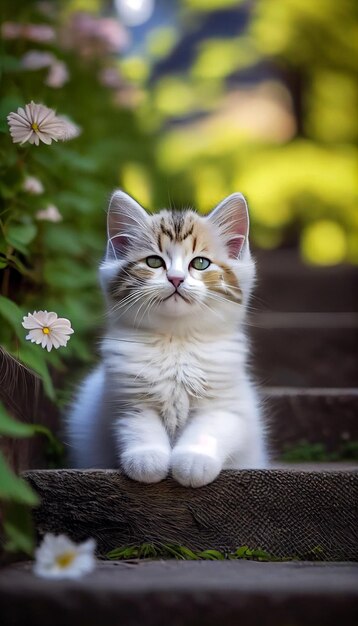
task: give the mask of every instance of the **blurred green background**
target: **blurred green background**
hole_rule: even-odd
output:
[[[296,248],[306,262],[327,265],[358,261],[357,148],[358,126],[357,108],[358,30],[356,0],[259,0],[253,1],[205,0],[69,0],[60,2],[3,0],[1,4],[1,70],[0,141],[1,193],[0,286],[0,344],[40,373],[49,395],[61,402],[61,392],[55,392],[49,369],[68,374],[68,362],[87,364],[93,360],[93,344],[103,321],[101,298],[96,283],[96,269],[104,250],[106,206],[110,192],[120,185],[151,211],[166,206],[194,206],[204,214],[226,195],[239,190],[247,196],[251,211],[253,245],[257,248]],[[51,106],[81,127],[81,135],[71,142],[49,146],[13,145],[5,116],[32,100]],[[52,310],[70,319],[75,330],[66,350],[46,352],[24,340],[21,316],[36,309]],[[27,177],[36,177],[44,189],[39,193],[29,193]]]

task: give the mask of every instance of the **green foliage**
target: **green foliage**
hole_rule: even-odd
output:
[[[340,443],[335,451],[331,452],[328,451],[324,444],[320,443],[310,443],[304,440],[303,440],[294,445],[286,445],[280,459],[286,462],[327,462],[350,461],[358,461],[358,441],[349,441]]]
[[[240,559],[268,561],[290,560],[288,559],[280,559],[268,553],[261,549],[251,549],[247,546],[242,546],[233,552],[221,552],[217,550],[209,549],[201,551],[194,551],[186,547],[174,544],[162,544],[144,543],[138,546],[124,546],[114,549],[107,554],[105,558],[116,560],[143,559],[147,558],[152,559],[160,558],[165,559],[188,560],[211,560]]]
[[[3,513],[2,518],[2,531],[5,537],[4,549],[10,552],[23,552],[31,556],[34,546],[34,532],[30,510],[39,503],[38,496],[24,480],[15,475],[6,462],[0,449],[0,502]],[[0,439],[4,436],[14,438],[20,438],[32,436],[34,433],[34,427],[17,421],[10,417],[0,402]]]
[[[16,476],[8,466],[1,452],[0,453],[0,471],[1,475],[0,494],[0,499],[6,501],[12,501],[30,506],[34,506],[38,503],[38,499],[26,482]]]
[[[296,556],[277,557],[260,548],[250,548],[246,545],[241,546],[232,552],[225,552],[212,549],[208,549],[201,551],[195,551],[183,546],[172,544],[145,543],[138,545],[122,546],[114,549],[107,554],[106,558],[112,560],[153,559],[199,560],[238,560],[238,559],[273,562],[299,560]],[[301,560],[318,561],[324,559],[324,549],[320,546],[315,546],[303,556]]]
[[[26,481],[16,475],[9,467],[0,449],[0,501],[3,511],[2,525],[5,538],[5,550],[12,552],[23,552],[31,556],[34,548],[34,530],[31,515],[31,508],[39,504],[39,498]],[[63,452],[63,446],[47,427],[37,424],[27,424],[14,419],[7,412],[0,402],[0,437],[15,438],[25,438],[40,435],[45,437],[47,442],[47,454],[50,466],[54,466]]]

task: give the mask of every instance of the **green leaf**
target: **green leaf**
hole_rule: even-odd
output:
[[[198,555],[201,558],[207,560],[224,560],[225,558],[224,554],[216,550],[204,550],[206,551],[199,552]]]
[[[5,119],[0,119],[0,133],[5,134],[7,134],[9,131],[8,125]]]
[[[198,555],[196,554],[191,550],[190,549],[183,546],[179,546],[178,549],[179,553],[187,560],[198,560]]]
[[[26,276],[31,279],[35,282],[37,281],[37,277],[34,271],[31,270],[27,268],[17,256],[10,254],[7,257],[8,264],[14,267],[18,270],[18,272]]]
[[[6,239],[14,248],[18,248],[20,249],[24,246],[28,245],[35,237],[37,233],[37,227],[32,223],[10,223],[7,228],[6,233]]]
[[[0,269],[5,269],[3,268],[7,267],[8,263],[7,259],[3,258],[0,258]]]
[[[22,65],[20,61],[17,57],[10,55],[2,55],[1,58],[1,65],[4,72],[16,72],[22,69]]]
[[[14,95],[9,95],[3,97],[0,101],[0,119],[6,120],[7,115],[11,112],[16,112],[18,107],[24,105],[22,98]],[[2,55],[1,60],[2,65],[4,57]],[[15,57],[11,57],[12,59]]]
[[[8,437],[17,438],[24,438],[32,436],[36,431],[32,425],[17,421],[8,414],[4,407],[0,401],[0,434]]]
[[[13,355],[36,372],[40,377],[43,383],[45,391],[49,398],[53,400],[55,399],[55,392],[50,374],[47,365],[45,355],[42,351],[43,350],[39,345],[29,344],[25,344],[20,346],[19,350],[15,353]]]
[[[28,507],[22,504],[14,503],[13,502],[6,505],[4,515],[3,527],[6,539],[5,550],[12,552],[23,552],[32,557],[35,543],[34,538],[34,528],[31,513]]]
[[[21,324],[23,316],[21,309],[11,300],[3,296],[0,296],[0,314],[10,325],[12,327],[19,338],[23,339],[24,334],[24,330]]]
[[[249,549],[247,545],[244,545],[237,549],[233,554],[234,558],[244,558],[247,554],[247,552]]]
[[[6,462],[1,451],[0,452],[0,474],[1,478],[0,485],[0,498],[6,501],[10,501],[31,506],[35,506],[39,503],[39,499],[37,495],[25,481],[17,476],[10,468]]]

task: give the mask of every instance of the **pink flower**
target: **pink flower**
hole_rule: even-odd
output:
[[[129,36],[128,32],[119,21],[113,18],[98,18],[90,14],[83,12],[79,12],[72,15],[71,21],[62,32],[61,36],[65,47],[78,49],[82,57],[87,58],[108,53],[115,53],[127,47],[129,42]]]
[[[109,53],[110,52],[117,52],[127,45],[128,41],[128,37],[122,24],[118,20],[111,18],[102,18],[98,20],[96,32],[96,36],[104,43]]]
[[[52,204],[49,204],[46,208],[41,210],[36,213],[36,218],[39,220],[48,221],[56,223],[62,221],[63,218],[61,214],[56,206]]]
[[[117,69],[113,67],[107,67],[101,69],[98,76],[100,83],[105,86],[111,89],[117,89],[121,87],[122,83],[121,78]]]
[[[7,40],[10,40],[15,39],[21,37],[22,33],[22,28],[23,28],[21,24],[14,22],[3,22],[1,26],[1,33],[3,38]]]
[[[53,42],[55,40],[56,36],[54,29],[50,26],[46,24],[23,24],[15,22],[4,22],[1,26],[1,33],[4,39],[8,39],[8,40],[20,38],[27,39],[34,42],[45,43]]]
[[[35,50],[30,50],[22,57],[21,62],[22,67],[28,70],[36,70],[44,68],[49,66],[55,62],[55,58],[53,54],[47,52]]]
[[[62,61],[55,61],[51,66],[47,77],[45,81],[45,84],[53,88],[61,88],[69,79],[69,73],[66,64]]]
[[[38,179],[34,177],[30,176],[29,176],[27,177],[26,177],[23,183],[23,190],[30,194],[34,195],[38,195],[43,193],[44,189],[42,182]]]
[[[50,26],[46,24],[29,24],[24,26],[24,38],[28,39],[28,40],[40,43],[48,43],[53,42],[56,38],[55,30]]]

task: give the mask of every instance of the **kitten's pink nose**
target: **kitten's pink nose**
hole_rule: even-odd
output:
[[[178,289],[179,285],[183,282],[184,282],[184,277],[178,276],[173,276],[168,274],[167,277],[169,281],[173,284],[176,289]]]

